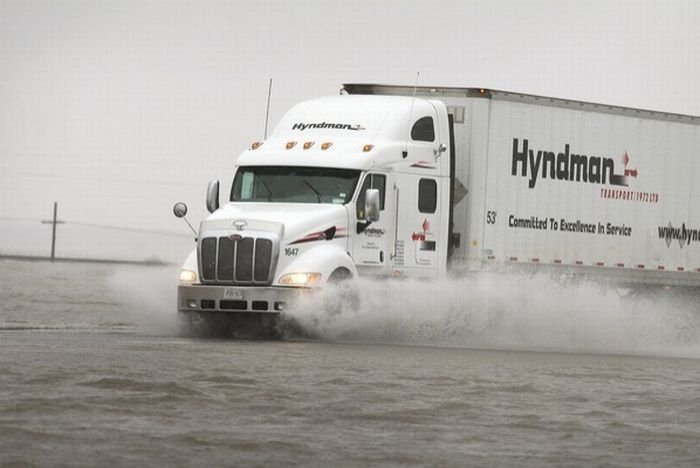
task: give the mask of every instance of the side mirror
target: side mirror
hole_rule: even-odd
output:
[[[206,205],[209,212],[212,213],[219,208],[219,180],[210,181],[207,188],[206,201]]]
[[[188,210],[186,204],[182,202],[177,202],[173,207],[173,214],[178,218],[182,218],[187,214]]]
[[[188,209],[186,204],[182,202],[177,202],[173,207],[173,214],[178,218],[182,218],[193,232],[195,236],[196,241],[197,232],[190,223],[185,216],[187,215]]]
[[[370,222],[377,222],[380,218],[380,193],[378,189],[367,189],[365,197],[365,219]]]

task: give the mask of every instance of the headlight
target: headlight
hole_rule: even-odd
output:
[[[197,280],[197,276],[196,272],[190,270],[184,269],[180,272],[179,278],[180,282],[185,283],[195,283]]]
[[[309,286],[316,283],[320,280],[322,275],[319,273],[288,273],[279,278],[279,282],[280,284],[296,286]]]

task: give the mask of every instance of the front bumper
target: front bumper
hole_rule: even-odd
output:
[[[261,287],[249,286],[251,287],[208,285],[178,285],[178,311],[183,312],[208,311],[229,312],[233,313],[244,312],[269,313],[279,313],[287,309],[290,304],[300,297],[307,294],[312,290],[307,288]]]

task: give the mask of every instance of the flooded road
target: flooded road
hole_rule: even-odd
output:
[[[688,330],[675,330],[679,340],[669,353],[641,353],[628,334],[622,339],[627,355],[609,351],[605,344],[625,314],[603,323],[607,330],[595,335],[577,323],[579,341],[568,348],[561,343],[575,339],[568,329],[554,324],[546,331],[548,317],[523,331],[525,339],[512,339],[516,322],[505,320],[500,330],[490,330],[472,308],[467,318],[437,311],[433,321],[422,320],[404,304],[404,322],[399,309],[385,313],[383,320],[371,320],[373,306],[345,320],[308,312],[297,317],[300,324],[313,328],[317,340],[247,341],[202,339],[180,336],[173,312],[176,269],[2,261],[0,267],[3,284],[0,309],[0,465],[77,466],[113,465],[340,466],[699,466],[700,457],[700,364]],[[663,330],[638,338],[660,348],[671,335]],[[648,333],[659,324],[648,318],[652,326],[629,325],[629,329]],[[481,296],[478,308],[498,300]],[[437,309],[448,306],[434,298]]]

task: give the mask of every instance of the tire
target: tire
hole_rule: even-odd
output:
[[[360,307],[359,294],[351,272],[344,268],[339,268],[332,273],[327,282],[331,294],[326,297],[325,304],[325,308],[328,314],[332,316],[341,314],[344,311],[355,311]]]
[[[328,283],[335,285],[337,285],[341,283],[352,279],[352,273],[345,268],[338,268],[333,272],[329,278]]]

